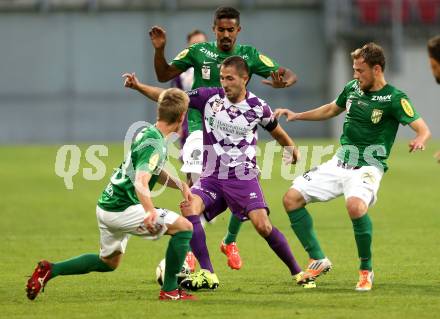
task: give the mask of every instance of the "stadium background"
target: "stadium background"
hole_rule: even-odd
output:
[[[0,259],[0,318],[205,318],[420,318],[435,319],[440,312],[440,281],[438,245],[440,222],[438,215],[439,166],[431,156],[440,148],[440,137],[438,100],[440,89],[432,77],[427,58],[426,40],[440,30],[440,5],[438,0],[395,1],[391,0],[318,1],[284,0],[203,1],[189,0],[148,1],[136,0],[0,0],[0,161],[0,227],[2,255]],[[228,269],[217,245],[225,234],[229,214],[224,214],[207,229],[208,246],[222,287],[216,292],[199,292],[200,303],[162,303],[157,301],[158,287],[153,272],[164,255],[167,239],[151,243],[132,239],[120,268],[111,274],[92,273],[85,276],[68,276],[53,280],[33,303],[26,299],[24,289],[27,278],[41,257],[55,262],[86,252],[98,252],[98,236],[94,206],[112,171],[123,159],[122,140],[129,125],[138,120],[154,120],[153,104],[135,92],[122,87],[121,73],[135,70],[142,81],[156,84],[152,61],[154,55],[146,31],[156,23],[168,30],[167,58],[171,58],[185,46],[185,35],[194,28],[205,30],[212,40],[211,28],[213,11],[219,4],[236,6],[242,13],[242,31],[237,41],[252,44],[298,74],[299,82],[292,88],[275,90],[258,83],[260,78],[254,77],[250,88],[274,106],[294,106],[296,110],[304,110],[334,99],[352,75],[349,51],[372,39],[385,47],[388,60],[386,79],[407,93],[430,127],[434,137],[424,153],[408,154],[407,142],[412,133],[409,128],[401,128],[389,162],[390,168],[382,182],[378,203],[370,211],[374,224],[374,261],[376,276],[375,287],[369,295],[354,292],[358,263],[351,224],[346,215],[343,198],[310,207],[322,246],[335,265],[335,270],[318,282],[318,289],[306,291],[294,285],[286,269],[248,223],[243,226],[238,239],[244,264],[239,272]],[[307,257],[291,229],[280,199],[291,183],[280,175],[280,156],[276,154],[272,178],[260,181],[271,208],[271,220],[286,236],[300,264],[306,265]],[[343,116],[333,121],[284,125],[291,135],[300,138],[299,143],[307,146],[336,144]],[[82,155],[73,190],[66,189],[64,182],[54,171],[55,158],[60,145],[80,143]],[[101,157],[107,168],[104,177],[94,180],[84,179],[84,170],[96,171],[83,157],[87,148],[94,143],[108,145],[108,157]],[[178,191],[167,191],[154,202],[161,207],[176,208],[180,197]],[[403,11],[389,9],[391,4],[403,7]]]
[[[299,81],[294,87],[286,90],[275,90],[257,83],[261,80],[257,75],[252,81],[251,88],[256,94],[265,98],[273,107],[288,106],[298,110],[308,109],[334,99],[352,75],[349,52],[367,41],[374,40],[385,47],[387,58],[386,78],[388,82],[407,92],[416,108],[428,122],[435,138],[440,137],[440,128],[434,124],[440,116],[440,110],[436,105],[438,90],[431,76],[426,51],[426,40],[440,30],[440,4],[438,0],[328,0],[283,0],[271,1],[255,0],[205,1],[183,0],[1,0],[0,5],[0,47],[0,143],[55,143],[85,141],[118,141],[122,139],[128,126],[136,120],[154,118],[154,109],[147,107],[148,102],[138,94],[122,87],[121,73],[135,71],[142,81],[157,84],[153,67],[153,50],[147,34],[149,27],[157,24],[166,28],[168,37],[166,56],[170,61],[185,45],[186,34],[194,28],[203,30],[214,40],[211,30],[213,11],[219,4],[237,6],[242,12],[242,30],[237,41],[251,44],[297,73]],[[297,137],[338,137],[342,118],[338,120],[319,123],[296,123],[285,127],[291,135]],[[399,133],[409,137],[410,130],[404,129]]]

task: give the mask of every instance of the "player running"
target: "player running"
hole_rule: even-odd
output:
[[[300,268],[294,258],[286,238],[269,220],[268,215],[269,211],[258,180],[258,171],[256,163],[257,125],[263,126],[282,146],[286,147],[289,155],[288,163],[296,163],[299,155],[291,139],[278,123],[266,102],[245,89],[249,78],[249,70],[245,60],[237,55],[223,60],[220,70],[220,81],[223,88],[201,88],[188,92],[190,99],[190,107],[201,111],[204,117],[203,130],[204,151],[203,156],[203,169],[200,179],[191,188],[194,198],[192,202],[184,201],[181,206],[183,215],[193,224],[194,231],[191,247],[200,264],[202,270],[191,275],[180,284],[185,288],[192,290],[217,288],[220,282],[214,272],[206,244],[206,236],[200,220],[202,212],[208,221],[222,213],[229,208],[240,221],[250,220],[259,234],[265,239],[270,247],[287,266],[297,283],[311,289],[315,286],[313,279],[304,279]],[[155,100],[162,89],[143,84],[139,88],[143,94]],[[130,77],[126,75],[129,82]]]
[[[359,291],[368,291],[372,289],[374,273],[373,273],[371,248],[372,238],[372,223],[367,211],[377,200],[377,194],[382,176],[387,169],[386,161],[389,156],[399,125],[408,125],[416,132],[416,136],[409,144],[409,152],[424,150],[426,142],[430,136],[430,132],[424,121],[414,109],[405,93],[388,84],[384,77],[385,59],[382,47],[373,43],[369,43],[351,53],[353,61],[354,80],[350,81],[336,100],[330,103],[306,112],[296,113],[286,109],[279,109],[274,112],[277,117],[285,115],[288,121],[300,120],[311,121],[327,120],[347,111],[340,141],[342,146],[331,160],[294,179],[292,186],[284,196],[283,202],[291,223],[291,227],[309,255],[310,262],[305,272],[305,278],[315,278],[331,269],[332,265],[321,248],[313,228],[313,220],[305,207],[307,203],[328,201],[344,194],[349,216],[352,222],[360,262],[359,279],[355,289]]]
[[[238,34],[241,30],[240,19],[240,12],[232,7],[220,7],[215,11],[213,25],[216,41],[195,44],[180,52],[170,64],[166,61],[164,53],[166,42],[166,31],[158,26],[153,27],[150,32],[151,41],[155,49],[154,64],[157,77],[160,82],[168,81],[190,68],[194,68],[194,80],[193,89],[204,87],[220,87],[219,70],[221,63],[228,57],[238,55],[245,59],[249,67],[250,77],[255,74],[267,79],[270,75],[271,80],[263,80],[262,82],[275,88],[282,88],[292,86],[296,81],[296,75],[289,69],[280,67],[274,60],[266,56],[250,45],[241,45],[236,42]],[[193,181],[197,180],[201,172],[201,166],[198,159],[194,157],[202,147],[202,117],[200,111],[191,107],[188,111],[188,129],[189,135],[182,151],[184,162],[183,170],[193,176]],[[221,251],[228,256],[228,266],[232,269],[239,269],[243,266],[236,243],[237,236],[241,227],[241,222],[231,214],[227,233],[220,246]]]
[[[431,67],[432,73],[437,83],[440,84],[440,35],[431,38],[428,42],[428,49],[429,59]],[[440,150],[436,152],[434,156],[440,164]]]
[[[125,251],[129,236],[133,235],[146,239],[159,239],[163,234],[171,235],[166,253],[166,265],[163,285],[159,295],[159,300],[192,300],[196,298],[178,288],[176,276],[182,268],[192,235],[193,226],[188,220],[174,212],[168,210],[155,207],[152,201],[150,191],[157,182],[173,188],[179,188],[185,200],[192,202],[192,195],[187,185],[179,180],[169,175],[163,168],[167,158],[167,137],[180,129],[188,107],[189,98],[183,91],[173,88],[163,92],[158,99],[157,120],[156,124],[145,128],[137,134],[133,141],[129,152],[125,160],[115,172],[111,178],[110,182],[99,198],[96,210],[100,235],[100,254],[85,254],[63,261],[54,263],[44,260],[39,262],[27,284],[26,289],[28,298],[34,300],[40,291],[49,281],[60,275],[68,275],[85,274],[91,272],[110,272],[117,268]]]

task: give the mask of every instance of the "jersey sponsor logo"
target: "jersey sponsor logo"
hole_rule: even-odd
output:
[[[414,111],[411,105],[407,99],[402,98],[400,101],[401,103],[401,105],[404,111],[407,116],[412,117],[414,116]]]
[[[390,102],[391,100],[392,95],[385,95],[383,96],[372,96],[372,99],[370,100],[374,101],[385,102]]]
[[[372,120],[373,124],[375,124],[379,123],[380,119],[381,120],[383,112],[383,110],[375,109],[373,109],[371,117],[371,122]]]
[[[274,64],[272,60],[268,57],[262,54],[259,54],[259,57],[262,62],[267,66],[270,67],[274,67]]]
[[[249,195],[249,198],[252,199],[257,199],[258,197],[256,193],[255,192],[251,192]]]
[[[212,59],[216,59],[218,58],[218,54],[216,53],[214,53],[210,51],[205,48],[201,47],[203,48],[200,48],[200,52],[204,53],[206,56]]]
[[[208,117],[207,120],[208,124],[212,130],[219,130],[227,134],[231,134],[242,137],[246,137],[249,131],[247,127],[224,122],[212,117]]]
[[[181,51],[175,58],[175,60],[179,60],[183,58],[188,54],[189,50],[190,49],[185,49]]]
[[[245,60],[249,59],[249,57],[246,53],[245,55],[240,56]]]

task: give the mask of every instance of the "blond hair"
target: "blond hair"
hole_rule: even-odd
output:
[[[175,88],[171,88],[163,91],[160,95],[157,102],[158,108],[158,120],[166,122],[168,124],[173,124],[179,122],[181,118],[182,114],[187,112],[189,102],[189,98],[187,94],[183,91],[179,89]]]

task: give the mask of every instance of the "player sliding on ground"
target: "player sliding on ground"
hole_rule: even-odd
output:
[[[372,240],[372,223],[367,212],[369,207],[376,203],[379,185],[383,174],[387,169],[386,161],[389,156],[400,123],[404,125],[408,124],[416,133],[416,137],[409,143],[409,151],[425,150],[425,144],[430,135],[429,129],[423,120],[413,108],[406,94],[387,83],[384,77],[385,57],[381,47],[373,43],[369,43],[351,53],[353,61],[354,80],[350,81],[336,100],[320,107],[303,113],[295,113],[286,109],[276,109],[275,116],[286,115],[288,121],[300,120],[311,121],[327,120],[347,111],[340,141],[342,146],[331,160],[309,171],[295,179],[292,186],[284,196],[283,202],[291,223],[291,227],[309,255],[310,262],[305,272],[305,278],[313,279],[330,270],[332,265],[321,248],[314,231],[312,218],[305,207],[307,203],[328,201],[344,194],[348,213],[353,225],[354,235],[360,260],[359,280],[355,289],[359,291],[370,291],[373,283],[373,273],[371,248]]]
[[[155,49],[154,62],[157,77],[160,82],[169,81],[189,68],[194,67],[194,80],[193,89],[204,87],[220,87],[219,70],[221,63],[230,56],[238,55],[246,59],[249,69],[249,76],[256,74],[264,78],[270,77],[270,80],[262,80],[264,84],[277,88],[284,88],[292,85],[297,81],[296,76],[290,69],[281,67],[272,59],[264,55],[252,46],[237,44],[237,38],[241,30],[240,19],[240,12],[233,7],[220,7],[215,11],[212,28],[216,38],[216,42],[204,42],[195,44],[184,50],[169,64],[165,58],[164,53],[166,42],[166,31],[160,27],[153,27],[150,32],[151,41]],[[199,162],[190,156],[202,149],[202,117],[200,111],[195,108],[190,108],[188,112],[188,121],[185,127],[189,136],[183,148],[182,153],[184,164],[182,171],[192,174],[194,182],[201,173],[201,166],[190,163]],[[231,214],[227,233],[220,245],[220,249],[228,257],[228,266],[232,269],[239,269],[243,266],[236,242],[241,225],[235,214]]]
[[[185,201],[181,204],[182,214],[190,220],[194,228],[193,238],[191,242],[192,249],[199,262],[202,269],[182,281],[181,286],[189,290],[214,289],[220,284],[214,271],[206,244],[206,236],[200,220],[202,212],[208,221],[222,213],[229,208],[241,222],[250,219],[256,230],[267,242],[270,247],[287,266],[295,281],[307,289],[315,286],[311,278],[305,280],[285,237],[278,229],[271,224],[268,217],[269,211],[258,180],[258,171],[256,164],[257,125],[259,125],[268,131],[281,145],[286,147],[289,155],[288,163],[296,163],[299,155],[291,139],[278,123],[267,103],[245,89],[249,78],[249,69],[244,59],[236,55],[224,60],[220,68],[220,81],[223,88],[201,88],[188,92],[190,99],[190,107],[199,110],[203,115],[203,139],[204,145],[203,168],[201,177],[191,189],[194,196],[193,202]],[[155,100],[162,89],[143,84],[139,89],[143,94]],[[133,79],[133,74],[125,74],[127,86]]]
[[[163,234],[171,235],[166,253],[166,265],[163,285],[159,295],[159,300],[191,300],[196,298],[178,288],[176,276],[182,268],[192,235],[193,225],[186,219],[174,212],[165,209],[157,208],[153,205],[150,191],[157,182],[173,188],[179,188],[185,200],[191,202],[192,195],[187,185],[178,179],[170,176],[163,168],[167,158],[167,138],[171,134],[178,132],[186,114],[189,100],[187,95],[179,89],[168,89],[162,93],[158,99],[157,120],[156,124],[148,126],[138,133],[132,142],[130,150],[125,160],[115,172],[111,178],[110,182],[99,198],[96,211],[100,233],[100,254],[86,254],[63,261],[54,263],[44,260],[39,262],[33,274],[27,283],[26,289],[28,298],[32,300],[36,298],[41,289],[51,280],[58,276],[67,275],[85,274],[91,272],[110,272],[117,268],[125,251],[129,236],[133,235],[146,239],[159,239]]]

